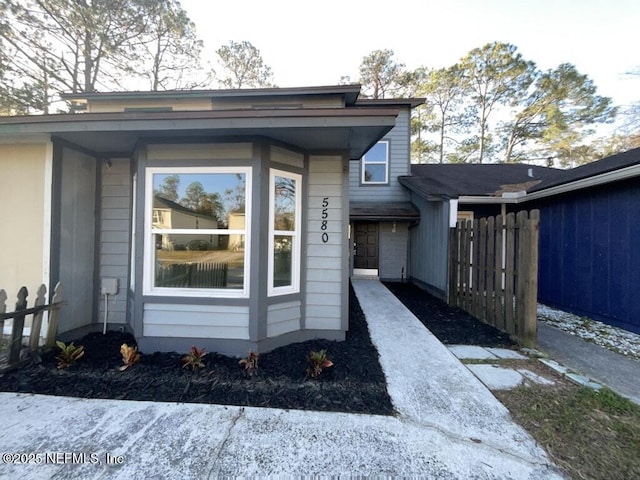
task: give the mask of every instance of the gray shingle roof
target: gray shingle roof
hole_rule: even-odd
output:
[[[529,193],[542,191],[549,188],[640,164],[640,147],[602,159],[582,166],[567,170],[521,164],[420,164],[411,166],[411,176],[399,176],[400,183],[421,196],[443,196],[453,198],[461,196],[500,196],[504,192],[525,191]]]

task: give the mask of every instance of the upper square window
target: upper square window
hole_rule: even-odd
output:
[[[373,146],[362,158],[362,178],[361,180],[363,184],[388,184],[389,152],[389,141],[380,141]]]
[[[163,167],[146,169],[145,240],[145,293],[182,296],[199,296],[248,297],[248,236],[251,172],[250,168],[234,167],[210,167],[190,168]]]

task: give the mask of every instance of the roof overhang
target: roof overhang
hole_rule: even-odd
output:
[[[133,152],[137,143],[147,138],[179,139],[187,137],[190,141],[199,138],[214,139],[218,137],[266,137],[308,151],[327,151],[348,150],[350,158],[359,158],[394,126],[399,110],[393,107],[380,107],[376,108],[352,107],[352,108],[229,110],[158,112],[128,112],[67,114],[32,116],[0,117],[0,141],[3,136],[36,135],[47,134],[72,143],[97,154],[108,154],[114,152]]]
[[[419,220],[420,214],[416,207],[410,202],[364,202],[352,201],[350,204],[350,216],[351,220],[386,221],[414,221]]]
[[[228,99],[276,98],[283,97],[306,96],[319,96],[339,94],[344,96],[346,105],[352,105],[356,102],[361,88],[360,84],[317,86],[308,87],[268,88],[253,88],[202,90],[197,89],[191,90],[142,91],[100,92],[67,93],[61,95],[61,99],[72,101],[103,100],[180,99],[189,98]]]

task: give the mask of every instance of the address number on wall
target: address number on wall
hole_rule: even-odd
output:
[[[321,237],[323,243],[327,243],[329,240],[329,236],[327,232],[328,213],[329,199],[328,197],[324,197],[322,203],[322,219],[320,228],[322,232]]]

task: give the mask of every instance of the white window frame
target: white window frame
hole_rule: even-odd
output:
[[[143,294],[148,295],[156,295],[182,297],[249,298],[250,272],[250,253],[252,168],[248,167],[147,167],[145,171],[144,241],[143,265],[144,269],[143,282]],[[152,227],[153,209],[153,174],[237,174],[245,174],[245,229],[198,229],[198,234],[227,235],[239,234],[245,236],[244,267],[243,289],[187,288],[163,287],[155,287],[153,283],[155,276],[153,259],[155,252],[155,245],[152,236],[157,233],[178,234],[187,234],[192,233],[194,229],[156,229]]]
[[[298,293],[300,290],[300,280],[301,234],[302,228],[301,221],[302,199],[302,175],[286,171],[275,169],[270,169],[269,182],[269,223],[268,268],[268,296],[274,296]],[[294,220],[295,230],[291,231],[275,230],[274,226],[275,220],[275,176],[290,178],[296,182],[295,208]],[[292,254],[292,274],[291,285],[278,287],[274,286],[274,248],[276,235],[280,235],[291,236],[293,241]]]
[[[390,140],[381,140],[375,144],[385,144],[386,148],[386,157],[384,161],[374,160],[366,160],[366,152],[363,156],[361,162],[361,183],[367,185],[385,185],[389,183],[389,171],[390,149]],[[368,181],[365,179],[366,165],[385,165],[385,177],[384,181]]]

